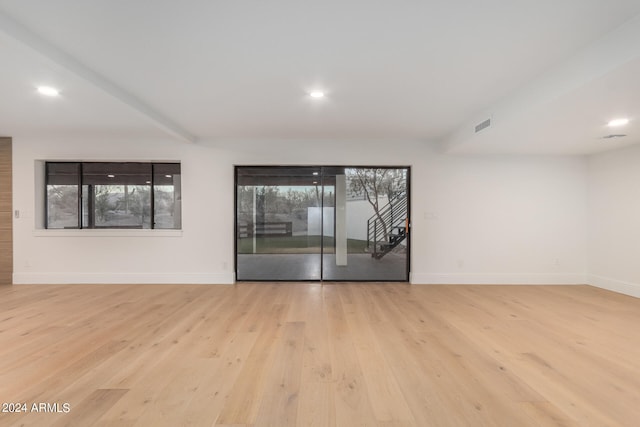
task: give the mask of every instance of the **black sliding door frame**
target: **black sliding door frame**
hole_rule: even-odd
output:
[[[362,282],[392,282],[405,283],[410,281],[411,261],[411,241],[412,237],[411,228],[411,166],[399,165],[370,166],[366,165],[240,165],[234,165],[234,273],[236,282]],[[326,224],[324,220],[325,200],[325,188],[328,184],[326,171],[337,169],[401,169],[406,170],[406,176],[407,218],[405,231],[406,235],[406,265],[403,279],[373,279],[369,278],[357,279],[328,279],[324,277],[325,233]],[[246,279],[239,276],[239,217],[238,212],[239,202],[238,198],[239,170],[248,168],[269,170],[280,168],[319,170],[318,182],[321,189],[319,200],[320,218],[320,251],[318,255],[320,260],[320,278],[297,278],[293,279],[287,278],[282,279],[266,278],[254,278]],[[336,209],[334,209],[333,234],[333,253],[336,253]],[[335,207],[336,192],[334,184],[333,198]]]

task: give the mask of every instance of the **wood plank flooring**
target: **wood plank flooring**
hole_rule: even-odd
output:
[[[0,403],[26,404],[27,412],[0,412],[0,426],[378,426],[382,427],[445,426],[634,426],[640,425],[640,300],[586,286],[414,286],[402,284],[342,283],[248,283],[231,286],[181,285],[37,285],[0,286]]]

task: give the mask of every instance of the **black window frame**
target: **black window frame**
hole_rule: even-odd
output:
[[[77,229],[94,230],[107,228],[117,230],[123,230],[132,228],[127,226],[115,226],[103,227],[95,225],[95,211],[92,198],[89,198],[87,212],[89,226],[83,225],[83,219],[85,214],[83,201],[85,196],[84,191],[84,186],[95,185],[97,184],[87,184],[84,180],[85,175],[84,166],[89,164],[93,166],[104,165],[114,165],[126,168],[126,165],[150,165],[149,179],[143,185],[148,185],[150,190],[149,193],[149,229],[166,230],[182,230],[182,223],[181,219],[178,227],[170,228],[157,228],[155,215],[156,213],[155,198],[156,176],[156,168],[160,169],[162,174],[166,173],[166,169],[172,169],[174,174],[182,175],[181,162],[91,162],[67,161],[45,161],[44,204],[44,228],[53,230],[68,229]],[[77,225],[74,227],[57,227],[51,228],[49,224],[49,197],[48,190],[50,183],[50,165],[76,165],[76,178],[75,183],[69,185],[77,185]],[[180,182],[179,191],[181,201],[182,195],[182,186]]]

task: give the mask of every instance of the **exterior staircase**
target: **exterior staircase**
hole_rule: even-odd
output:
[[[407,238],[409,225],[408,214],[408,200],[406,190],[395,194],[389,199],[388,203],[379,210],[379,212],[370,217],[367,222],[367,245],[372,257],[379,260],[394,249],[403,241]]]

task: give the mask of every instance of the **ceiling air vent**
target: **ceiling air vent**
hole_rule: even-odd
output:
[[[491,120],[490,118],[480,123],[475,126],[475,133],[477,133],[487,128],[491,125]]]

